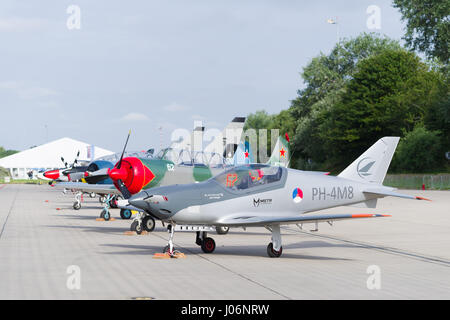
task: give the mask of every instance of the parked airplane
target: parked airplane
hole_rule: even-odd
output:
[[[215,241],[207,236],[207,232],[216,226],[235,227],[265,227],[272,233],[272,239],[267,248],[268,257],[281,257],[282,247],[280,225],[297,224],[326,222],[331,223],[338,220],[385,217],[389,215],[373,214],[317,214],[313,212],[333,207],[359,204],[371,208],[376,207],[377,199],[389,196],[421,200],[427,199],[397,193],[395,188],[387,187],[382,184],[398,142],[399,137],[386,137],[379,140],[340,174],[336,177],[289,169],[284,167],[253,164],[232,168],[202,183],[156,187],[131,196],[128,201],[131,205],[168,224],[169,240],[164,252],[174,256],[173,239],[174,231],[197,231],[196,242],[205,253],[212,253],[216,246]]]
[[[101,185],[78,183],[61,183],[56,186],[60,188],[65,188],[87,193],[93,192],[108,195],[108,200],[115,196],[129,196],[145,189],[160,185],[179,184],[203,181],[222,171],[224,167],[226,156],[233,156],[242,134],[245,118],[237,117],[224,129],[221,135],[216,136],[210,144],[218,145],[218,149],[207,148],[213,152],[205,153],[192,144],[198,133],[205,131],[203,127],[195,128],[190,138],[174,144],[170,147],[162,150],[154,158],[132,157],[124,157],[127,142],[121,157],[114,168],[105,168],[86,174],[92,178],[110,178],[114,184],[108,185]],[[151,217],[146,218],[139,214],[132,227],[142,231],[142,225],[145,230],[152,231],[156,221]],[[127,207],[120,210],[121,219],[128,219],[132,216],[131,209]],[[109,205],[107,204],[101,213],[100,217],[106,220],[110,219]],[[126,185],[125,190],[121,185]],[[174,149],[173,146],[182,149]],[[220,150],[220,153],[214,152]]]
[[[65,161],[63,157],[61,157],[61,161],[63,162],[65,167],[60,169],[50,170],[38,174],[38,178],[44,180],[48,180],[50,185],[51,185],[55,182],[77,181],[81,179],[83,175],[87,168],[88,167],[84,164],[79,165],[81,166],[77,166],[80,153],[78,150],[77,156],[71,166]]]

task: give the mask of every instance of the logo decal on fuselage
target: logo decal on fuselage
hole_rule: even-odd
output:
[[[357,172],[360,177],[364,179],[368,178],[368,177],[372,176],[373,173],[372,170],[376,161],[370,158],[364,158],[358,163],[357,168]]]
[[[259,207],[261,205],[268,205],[272,204],[272,199],[253,199],[253,203],[254,207]]]
[[[292,196],[294,203],[300,203],[303,199],[303,191],[299,188],[295,188],[297,189],[294,189]]]

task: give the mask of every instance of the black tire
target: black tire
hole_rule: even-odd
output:
[[[156,224],[154,219],[150,216],[145,216],[142,221],[143,229],[148,232],[152,232],[155,228],[155,226]]]
[[[140,226],[137,220],[134,220],[131,225],[130,228],[131,231],[135,231],[137,234],[141,234],[142,232],[142,226]]]
[[[81,205],[80,203],[76,201],[76,202],[73,203],[73,209],[75,210],[79,210],[81,209]]]
[[[202,242],[201,248],[203,252],[209,254],[215,251],[216,245],[214,239],[207,237],[208,238],[204,238]]]
[[[125,220],[129,220],[131,218],[132,214],[131,210],[127,209],[121,209],[120,212],[120,217]]]
[[[102,218],[106,221],[109,221],[111,217],[109,211],[105,209],[103,209],[100,215],[100,218]]]
[[[229,227],[216,227],[216,233],[220,235],[224,235],[228,233],[229,231]]]
[[[279,258],[282,254],[282,248],[281,246],[279,251],[274,250],[273,245],[273,243],[270,243],[267,247],[267,253],[269,257],[274,258]]]
[[[95,198],[96,196],[96,194],[94,193],[90,193],[89,196],[91,198]]]
[[[99,201],[102,205],[103,204],[106,202],[106,196],[103,195],[99,197]]]

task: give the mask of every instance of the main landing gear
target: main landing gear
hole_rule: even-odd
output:
[[[105,197],[104,206],[103,210],[101,211],[100,218],[104,219],[105,221],[109,221],[111,217],[110,210],[108,209],[113,208],[117,208],[117,201],[120,196],[112,195],[108,195],[106,196],[102,196],[99,198]],[[127,220],[131,218],[132,214],[131,210],[127,209],[121,209],[120,214],[121,218],[125,220]]]
[[[267,227],[266,228],[270,231],[272,232],[272,241],[267,247],[267,253],[269,257],[273,258],[277,258],[281,256],[282,254],[282,248],[281,237],[280,226],[278,225],[276,226],[272,226],[271,228]]]
[[[279,225],[275,225],[271,226],[265,226],[272,234],[271,241],[267,247],[267,253],[269,257],[274,258],[279,258],[282,254],[283,249],[282,245],[280,227]],[[201,231],[209,229],[198,227],[196,233],[196,238],[195,243],[200,246],[203,252],[207,254],[214,253],[216,246],[215,240],[207,236],[207,231]],[[175,251],[173,245],[173,239],[176,226],[173,223],[168,226],[169,237],[169,241],[163,252],[169,254],[172,258]],[[178,226],[177,229],[181,231],[188,231],[185,226]]]
[[[130,228],[131,231],[135,231],[138,235],[142,233],[142,231],[152,232],[155,228],[156,223],[155,222],[154,218],[149,215],[148,215],[143,212],[139,212],[136,216],[131,225]]]
[[[196,244],[200,246],[203,252],[208,254],[214,252],[216,246],[215,242],[213,238],[207,237],[207,232],[202,231],[198,231],[196,234]]]

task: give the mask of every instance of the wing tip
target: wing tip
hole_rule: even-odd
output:
[[[391,215],[377,214],[354,214],[353,213],[352,218],[367,218],[384,217],[392,217]]]
[[[432,200],[427,198],[416,196],[415,199],[418,200],[430,201],[431,203]]]

